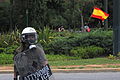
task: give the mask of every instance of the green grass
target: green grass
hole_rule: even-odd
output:
[[[46,55],[46,56],[48,60],[50,65],[53,66],[60,66],[75,65],[88,65],[97,64],[95,65],[100,64],[120,64],[120,60],[119,59],[115,59],[101,58],[86,59],[80,59],[77,57],[71,57],[63,55]],[[0,54],[0,65],[4,65],[13,64],[13,59],[12,61],[13,57],[13,54],[7,55],[9,54]],[[117,67],[115,66],[107,66],[110,67]]]
[[[92,59],[88,59],[74,60],[68,60],[54,61],[49,61],[49,64],[53,66],[60,66],[73,65],[88,65],[97,64],[95,65],[100,64],[120,64],[120,60],[113,60],[105,58],[96,58]]]
[[[79,69],[83,69],[85,67],[79,67]]]
[[[107,68],[120,68],[120,66],[116,65],[108,65]]]
[[[46,56],[49,61],[59,61],[63,60],[61,61],[66,60],[78,60],[79,58],[80,57],[75,57],[63,55],[49,55],[47,54]]]

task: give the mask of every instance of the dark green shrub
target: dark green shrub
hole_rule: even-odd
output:
[[[76,47],[70,51],[70,55],[75,56],[79,56],[80,58],[84,58],[84,59],[88,58],[92,58],[97,57],[104,53],[104,49],[100,47],[90,46],[86,47]]]
[[[72,48],[71,47],[67,42],[66,38],[60,37],[62,38],[58,38],[54,40],[54,41],[49,43],[47,47],[46,45],[45,48],[46,53],[55,54],[66,54],[70,52],[68,51]]]
[[[13,54],[13,53],[18,46],[16,45],[12,45],[10,46],[9,46],[5,48],[0,48],[0,53]]]
[[[113,45],[112,40],[112,31],[102,31],[97,30],[89,33],[84,32],[82,33],[69,33],[69,34],[68,36],[62,36],[62,37],[60,36],[53,39],[50,43],[45,46],[43,46],[45,50],[47,53],[60,54],[69,54],[71,49],[73,49],[75,47],[80,47],[95,46],[100,47],[104,49],[104,51],[103,55],[110,55],[108,54],[112,53],[113,49],[112,48]],[[65,33],[63,33],[63,35],[65,35]],[[62,32],[60,33],[62,34]]]
[[[81,47],[76,47],[70,51],[70,55],[82,58],[88,58],[88,54],[86,54],[87,52],[85,51],[87,50]]]
[[[7,34],[3,33],[1,34],[0,37],[0,47],[4,48],[9,47],[12,45],[19,45],[19,36],[20,34],[18,30],[15,31],[6,33]]]
[[[82,47],[93,46],[97,46],[103,48],[105,51],[103,55],[108,55],[112,53],[113,51],[112,35],[112,31],[108,31],[98,30],[100,29],[96,30],[92,30],[92,31],[88,33],[89,32],[71,32],[67,31],[63,32],[58,32],[50,31],[50,29],[49,28],[45,28],[43,32],[39,31],[41,32],[38,31],[39,38],[38,42],[42,44],[43,48],[47,54],[64,54],[68,55],[70,54],[70,50],[74,48],[75,47]],[[19,41],[19,33],[20,35],[19,31],[13,31],[12,33],[8,33],[0,35],[1,39],[0,37],[0,53],[6,53],[8,54],[13,53],[13,52],[19,44],[18,45]]]
[[[1,53],[0,56],[0,64],[13,64],[13,54],[9,54]]]
[[[0,48],[0,53],[2,53],[3,52],[5,48]]]
[[[4,48],[4,53],[9,54],[13,54],[13,53],[18,46],[16,45],[12,45],[6,48]]]

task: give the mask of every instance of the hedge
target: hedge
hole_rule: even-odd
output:
[[[83,59],[93,58],[96,57],[101,56],[101,55],[104,51],[104,49],[100,47],[93,46],[89,46],[87,47],[75,47],[74,49],[70,50],[70,55],[82,58]]]
[[[98,30],[94,30],[90,32],[77,32],[79,31],[72,32],[68,31],[62,32],[52,32],[54,31],[50,32],[52,31],[48,29],[43,31],[46,31],[43,33],[40,33],[39,31],[38,35],[41,36],[42,34],[46,35],[47,32],[47,35],[44,40],[44,37],[39,37],[38,43],[41,43],[44,49],[47,54],[60,54],[71,55],[70,51],[76,47],[81,47],[85,48],[83,47],[94,46],[99,47],[104,49],[104,53],[103,51],[102,55],[107,55],[112,54],[113,50],[112,35],[113,32],[111,31]],[[19,39],[18,41],[19,37],[18,38],[19,34],[19,31],[15,31],[17,32],[12,32],[12,36],[11,33],[5,34],[0,35],[1,38],[0,45],[1,43],[0,48],[0,53],[3,53],[12,54],[14,51],[19,45]]]
[[[44,50],[45,48],[46,53],[51,54],[63,54],[70,55],[70,50],[76,47],[81,47],[96,46],[104,49],[104,52],[101,54],[106,55],[111,54],[113,50],[112,47],[113,49],[112,45],[113,47],[112,38],[112,31],[105,31],[97,30],[89,33],[87,32],[75,33],[71,33],[71,34],[67,36],[63,36],[67,34],[63,33],[63,35],[58,37],[56,37],[50,42],[46,45],[44,45]]]

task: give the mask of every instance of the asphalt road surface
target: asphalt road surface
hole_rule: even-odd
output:
[[[120,80],[120,72],[100,72],[98,73],[55,73],[53,74],[55,78],[55,80]],[[13,74],[0,74],[0,80],[13,80]]]

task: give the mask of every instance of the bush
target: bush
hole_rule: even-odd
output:
[[[0,54],[4,53],[9,54],[13,54],[15,50],[18,46],[16,45],[12,45],[10,46],[9,46],[5,48],[0,48]]]
[[[73,56],[83,58],[84,56],[84,58],[89,56],[87,55],[86,54],[86,50],[85,49],[81,47],[82,48],[79,47],[77,47],[75,48],[70,51],[70,55]]]
[[[82,48],[89,46],[95,46],[103,48],[105,51],[103,55],[107,55],[112,54],[113,50],[112,35],[112,31],[105,31],[101,30],[97,29],[99,30],[94,30],[88,33],[89,32],[70,32],[66,30],[67,31],[61,32],[56,32],[52,30],[49,30],[51,29],[47,27],[43,29],[45,30],[43,31],[37,31],[39,36],[38,42],[42,45],[44,49],[47,54],[62,54],[69,55],[71,50],[72,49],[76,47],[84,47]],[[17,29],[17,31],[13,31],[11,34],[10,32],[5,34],[1,34],[0,37],[1,37],[0,40],[0,53],[5,53],[9,54],[14,52],[13,51],[17,48],[15,47],[19,46],[19,37],[20,33]]]
[[[1,53],[0,56],[0,64],[13,64],[13,54],[9,54]]]
[[[62,33],[61,31],[61,35],[63,36],[58,35],[58,37],[56,33],[57,38],[56,36],[51,42],[50,42],[45,46],[43,46],[46,52],[46,53],[51,54],[49,53],[56,54],[69,54],[71,49],[75,48],[76,47],[80,47],[95,46],[100,47],[104,49],[103,55],[110,55],[108,54],[112,53],[113,49],[112,48],[113,44],[112,43],[112,31],[107,31],[95,30],[97,31],[93,31],[88,33],[87,32],[77,33],[74,32],[74,33],[69,32],[69,35],[68,32],[65,33],[65,32]],[[68,35],[66,35],[67,33]]]
[[[55,54],[65,54],[69,53],[70,48],[71,50],[71,46],[69,46],[69,43],[68,45],[66,41],[68,41],[66,39],[61,37],[61,38],[54,40],[54,42],[49,43],[48,47],[47,45],[47,49],[48,49],[46,53]]]
[[[3,52],[7,54],[13,54],[15,50],[18,46],[16,45],[12,45],[10,46],[6,48],[5,47]]]
[[[85,47],[76,47],[70,51],[70,55],[75,56],[79,56],[79,57],[84,59],[97,57],[101,55],[102,53],[103,55],[104,49],[100,47],[90,46],[89,46],[87,47],[83,48]]]
[[[19,38],[20,34],[18,30],[16,31],[11,32],[4,34],[6,33],[1,34],[0,37],[0,47],[4,48],[9,47],[12,45],[19,45]]]

